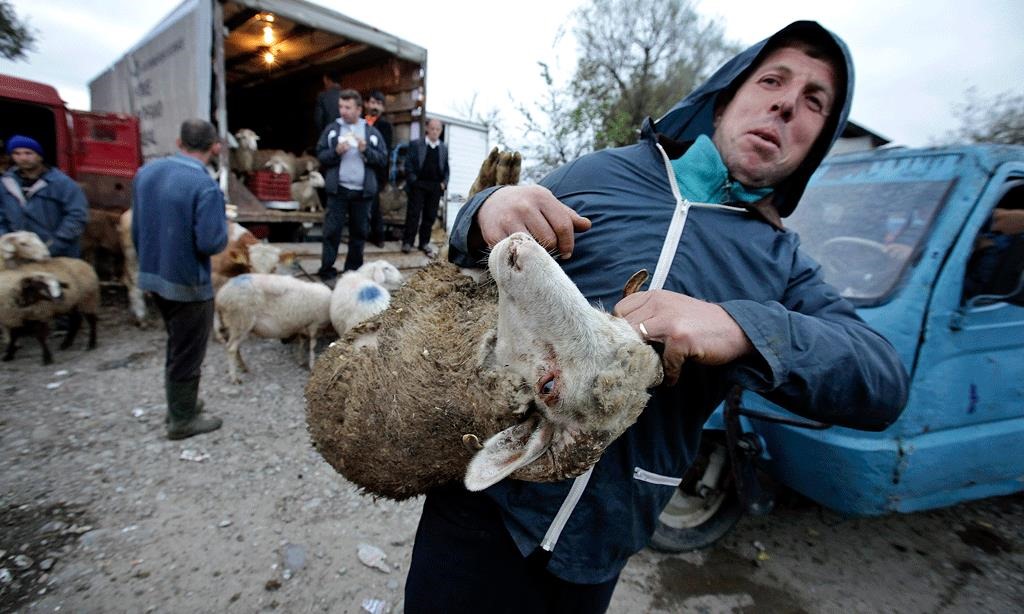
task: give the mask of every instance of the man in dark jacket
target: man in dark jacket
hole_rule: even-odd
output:
[[[34,138],[16,135],[8,140],[6,148],[14,164],[0,179],[0,234],[16,231],[32,231],[48,246],[51,256],[80,257],[80,238],[88,219],[88,204],[84,193],[78,184],[58,169],[45,165],[43,148]]]
[[[408,194],[408,201],[403,238],[402,253],[409,253],[418,234],[418,248],[432,257],[435,253],[430,241],[432,227],[437,217],[439,202],[448,182],[450,174],[447,145],[440,140],[442,129],[441,121],[432,117],[426,122],[426,136],[410,143],[407,158],[406,190]]]
[[[341,87],[337,79],[333,73],[324,73],[322,78],[324,89],[318,94],[314,109],[314,122],[317,134],[321,133],[326,126],[334,122],[338,117],[338,103]]]
[[[393,126],[382,116],[385,109],[385,96],[380,90],[372,91],[366,101],[366,113],[364,118],[368,123],[379,131],[384,141],[386,151],[389,157],[393,144]],[[370,242],[379,247],[384,247],[384,235],[383,220],[380,208],[380,195],[386,189],[388,176],[388,159],[383,166],[376,170],[378,189],[371,205],[370,230]]]
[[[182,439],[221,428],[222,419],[201,415],[202,404],[198,399],[201,368],[213,322],[214,306],[210,257],[224,249],[228,240],[224,198],[216,182],[211,179],[205,168],[211,157],[218,155],[220,147],[215,128],[208,121],[186,120],[181,127],[177,154],[147,163],[135,176],[132,197],[132,238],[137,252],[139,268],[138,287],[154,294],[168,334],[165,370],[165,385],[168,409],[166,425],[168,439]]]
[[[591,302],[612,305],[645,339],[662,344],[666,383],[656,389],[638,421],[610,446],[591,471],[571,481],[539,484],[507,479],[478,494],[452,484],[427,495],[406,585],[406,612],[481,610],[499,605],[506,611],[604,612],[627,559],[646,545],[681,476],[696,457],[703,424],[731,386],[739,384],[808,417],[853,428],[881,430],[898,418],[907,396],[907,374],[893,348],[858,317],[852,306],[821,278],[820,267],[800,251],[798,238],[783,227],[782,219],[794,210],[809,178],[845,125],[853,93],[853,66],[843,42],[815,22],[797,22],[735,57],[657,122],[645,121],[638,144],[587,155],[551,173],[540,186],[502,187],[480,191],[463,207],[453,228],[450,259],[463,266],[478,265],[487,246],[516,231],[526,231],[562,256],[564,269]],[[650,289],[618,301],[625,280],[641,267],[654,271]]]
[[[362,118],[362,98],[356,90],[346,89],[339,93],[339,118],[324,128],[317,145],[317,153],[328,196],[323,231],[322,261],[318,274],[323,282],[333,288],[338,273],[334,267],[343,228],[347,225],[349,232],[348,248],[343,271],[356,270],[363,264],[363,253],[369,226],[370,205],[377,192],[377,180],[375,171],[386,164],[387,156],[383,136]]]

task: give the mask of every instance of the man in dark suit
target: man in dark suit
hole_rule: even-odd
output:
[[[403,237],[402,253],[409,253],[416,238],[418,229],[418,247],[429,256],[436,256],[436,249],[430,243],[431,228],[437,216],[440,199],[449,181],[449,167],[447,146],[439,140],[443,128],[439,119],[432,118],[427,121],[425,136],[410,143],[407,159],[406,190],[409,195]]]
[[[318,94],[314,112],[314,117],[317,134],[320,135],[326,126],[338,119],[339,115],[338,105],[339,101],[339,94],[341,90],[340,84],[333,73],[324,73],[322,77],[325,90]]]
[[[365,101],[365,119],[368,124],[376,128],[382,136],[389,156],[393,145],[393,127],[383,116],[385,100],[384,94],[378,90],[374,90]],[[380,209],[380,194],[386,189],[388,177],[388,166],[386,162],[383,167],[376,169],[378,191],[371,206],[370,233],[370,242],[379,247],[384,247],[384,238],[383,221]]]

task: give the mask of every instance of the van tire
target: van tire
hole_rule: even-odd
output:
[[[705,498],[697,497],[693,488],[705,476],[703,471],[689,483],[684,482],[677,488],[665,509],[659,517],[655,531],[649,542],[650,547],[659,551],[673,553],[687,552],[706,548],[714,544],[731,530],[743,515],[743,508],[734,487],[731,465],[727,460],[718,479],[718,491]],[[706,472],[708,455],[715,446],[725,446],[722,442],[706,441],[696,462],[703,462]]]

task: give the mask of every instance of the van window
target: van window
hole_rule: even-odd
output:
[[[844,297],[859,305],[880,304],[890,297],[907,271],[914,255],[920,250],[937,214],[945,203],[955,182],[955,169],[958,156],[920,156],[873,162],[834,162],[822,167],[814,176],[794,214],[787,221],[787,226],[799,233],[803,249],[822,265],[824,278],[837,288]]]
[[[1011,181],[1009,189],[999,202],[975,239],[974,246],[966,271],[963,300],[979,295],[1008,295],[1018,289],[1024,269],[1024,179],[1017,178]],[[1024,306],[1024,292],[1018,292],[1009,301]]]

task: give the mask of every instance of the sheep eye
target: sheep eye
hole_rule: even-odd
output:
[[[541,393],[545,395],[550,395],[554,391],[555,385],[555,380],[551,379],[544,383],[541,389]]]

